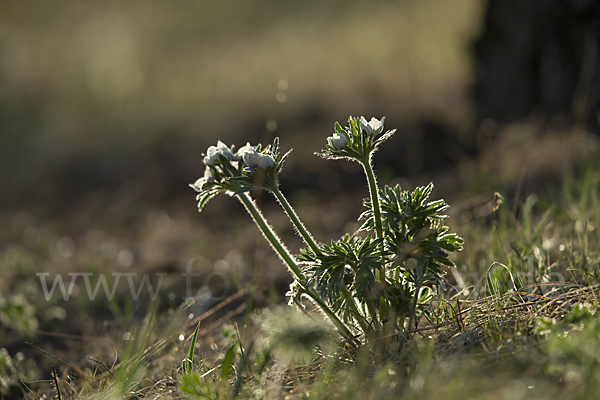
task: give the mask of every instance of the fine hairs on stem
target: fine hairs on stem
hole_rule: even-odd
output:
[[[290,219],[296,230],[310,248],[317,254],[322,254],[318,246],[314,241],[313,237],[300,220],[296,212],[281,192],[277,186],[276,189],[272,192]],[[348,289],[343,285],[341,289],[345,299],[352,312],[354,313],[355,317],[363,332],[367,332],[369,328],[367,321],[361,314],[355,301]],[[377,322],[374,326],[378,327]]]
[[[244,206],[264,236],[279,256],[288,266],[293,275],[296,277],[304,292],[332,322],[338,329],[343,337],[349,340],[353,337],[350,330],[327,306],[324,300],[311,288],[306,286],[306,278],[298,266],[297,262],[283,243],[273,231],[251,197],[246,193],[242,193],[237,196]]]

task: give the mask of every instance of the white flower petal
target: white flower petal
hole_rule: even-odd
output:
[[[258,168],[261,168],[266,169],[273,166],[274,164],[274,160],[270,155],[264,154],[266,155],[261,155],[258,162]]]
[[[202,186],[204,185],[205,181],[205,179],[204,178],[200,178],[192,184],[190,184],[190,188],[191,186],[195,191],[200,192],[202,191]]]
[[[247,167],[254,171],[257,168],[261,168],[265,169],[273,166],[275,162],[274,161],[273,157],[269,155],[256,152],[254,148],[253,148],[243,153],[242,158]]]
[[[206,183],[213,182],[214,182],[214,176],[213,172],[208,166],[205,170],[204,175],[202,178],[200,178],[192,184],[189,185],[195,190],[199,192],[203,191],[203,187]]]
[[[236,153],[238,157],[243,157],[243,154],[247,153],[245,152],[250,152],[255,150],[256,146],[253,146],[248,142],[245,146],[241,147]]]
[[[238,161],[239,157],[235,155],[229,147],[219,140],[217,143],[217,146],[211,146],[208,148],[203,161],[207,165],[213,165],[215,161],[219,160],[219,156],[221,155],[225,157],[231,161]]]
[[[361,116],[359,122],[359,126],[360,124],[361,131],[365,131],[368,133],[370,128],[368,123],[364,116]]]
[[[379,134],[383,132],[384,126],[385,116],[380,121],[373,117],[368,123],[365,117],[361,117],[359,123],[361,130],[370,135],[375,134]]]
[[[250,150],[243,153],[242,158],[247,167],[254,169],[258,167],[259,162],[260,158],[260,154],[258,153],[253,149]]]
[[[333,149],[338,150],[343,149],[347,144],[347,138],[343,134],[336,132],[334,132],[332,136],[327,138],[328,143]]]

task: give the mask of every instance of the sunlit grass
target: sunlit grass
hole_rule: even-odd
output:
[[[143,318],[136,318],[126,299],[117,302],[109,342],[80,347],[92,357],[80,371],[74,370],[60,378],[63,396],[85,397],[115,395],[126,392],[141,395],[174,395],[182,397],[195,393],[211,393],[217,398],[255,398],[259,393],[269,399],[282,396],[320,398],[429,398],[434,395],[449,398],[504,396],[539,398],[572,398],[592,395],[598,387],[599,365],[593,354],[598,345],[597,308],[600,251],[596,229],[600,216],[597,194],[600,178],[593,161],[567,172],[560,186],[550,185],[534,194],[525,192],[515,201],[506,194],[500,207],[459,213],[449,220],[465,239],[465,251],[456,257],[457,270],[448,276],[447,290],[432,306],[432,321],[421,320],[408,343],[391,335],[352,349],[332,340],[332,330],[316,316],[295,315],[290,309],[269,308],[252,312],[249,305],[261,298],[261,294],[241,284],[241,292],[216,310],[217,320],[201,320],[194,346],[190,340],[198,323],[186,317],[186,311],[150,308]],[[49,360],[36,364],[33,360],[3,353],[3,379],[7,388],[29,387],[32,399],[55,390],[46,382],[38,382],[41,366],[60,363],[51,356],[69,358],[66,363],[80,365],[74,356],[41,344]],[[3,311],[27,303],[40,311],[44,309],[42,296],[24,287],[12,293],[3,290]],[[46,310],[37,316],[40,329],[59,329]],[[12,274],[16,274],[15,262],[30,263],[27,252],[12,253]],[[73,312],[88,307],[84,302],[71,302],[66,311]],[[4,332],[10,334],[21,328],[16,325],[4,325]],[[181,362],[186,359],[188,372],[182,375]],[[13,296],[27,294],[18,301]],[[23,325],[27,333],[35,331]]]

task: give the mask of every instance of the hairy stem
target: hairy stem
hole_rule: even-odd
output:
[[[272,229],[248,193],[242,193],[237,196],[261,231],[263,235],[269,242],[276,252],[287,265],[298,281],[305,294],[310,297],[319,308],[324,312],[337,328],[342,336],[348,340],[352,340],[353,336],[349,329],[329,307],[317,292],[311,287],[306,284],[306,278],[298,266],[292,255]]]
[[[343,284],[341,287],[341,292],[354,316],[360,326],[365,336],[369,328],[369,324],[367,322],[365,318],[360,312],[355,301],[350,292]]]
[[[304,240],[307,245],[312,249],[315,254],[322,255],[322,253],[311,234],[300,220],[297,214],[278,187],[272,192],[290,219],[297,231]],[[342,284],[341,289],[342,294],[351,310],[355,314],[356,318],[364,333],[366,334],[369,327],[364,317],[360,313],[354,298],[346,287]]]
[[[375,332],[377,333],[379,332],[381,327],[376,309],[373,303],[369,298],[366,303],[368,310],[372,317],[372,324]]]
[[[383,232],[381,215],[379,199],[378,192],[378,187],[376,181],[375,176],[370,160],[366,162],[360,162],[363,166],[368,183],[375,223],[376,238],[383,238]]]
[[[368,183],[375,225],[376,238],[383,238],[383,231],[381,213],[377,183],[376,180],[370,157],[365,161],[361,161]],[[380,281],[385,280],[385,265],[383,265],[377,276],[377,280]]]
[[[291,254],[280,239],[275,233],[267,222],[265,218],[257,207],[255,203],[247,193],[243,193],[236,196],[242,203],[264,236],[269,242],[275,251],[286,264],[294,275],[301,281],[305,281],[305,277]]]
[[[422,285],[421,281],[418,281],[415,288],[415,293],[411,307],[411,314],[409,320],[408,326],[408,330],[412,329],[412,326],[414,322],[416,311],[417,304],[419,296],[419,293]]]
[[[315,254],[322,254],[314,239],[310,233],[305,227],[292,207],[280,190],[277,186],[272,192],[275,197],[280,204],[298,232],[308,246],[312,249]]]

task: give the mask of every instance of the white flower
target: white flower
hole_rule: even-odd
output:
[[[233,154],[232,150],[226,145],[222,142],[218,140],[217,146],[211,146],[208,148],[203,161],[207,165],[213,165],[216,160],[219,160],[219,156],[221,155],[232,161],[236,161],[239,160],[239,157]]]
[[[242,158],[247,167],[253,170],[257,168],[261,168],[265,169],[274,165],[274,160],[271,156],[267,154],[263,154],[256,152],[254,148],[249,149],[251,150],[246,151],[242,154]]]
[[[265,154],[261,154],[261,156],[258,163],[258,168],[261,168],[266,169],[270,167],[274,166],[274,160],[272,156]]]
[[[361,130],[365,131],[368,135],[376,134],[380,134],[383,132],[385,117],[380,120],[373,118],[368,122],[362,115],[359,122]]]
[[[190,185],[192,188],[198,192],[200,192],[203,190],[203,186],[207,183],[215,181],[214,180],[214,175],[212,170],[208,167],[206,167],[203,177],[198,179],[195,183]]]
[[[260,158],[260,154],[255,151],[254,149],[249,149],[251,150],[246,151],[242,154],[242,158],[247,167],[253,168],[257,168]]]
[[[247,144],[239,149],[238,150],[236,153],[237,156],[241,158],[245,153],[254,151],[256,147],[257,146],[252,146],[248,141]]]
[[[327,138],[328,143],[332,148],[336,150],[340,150],[347,146],[347,139],[345,135],[341,133],[335,132],[334,131],[333,136]]]

